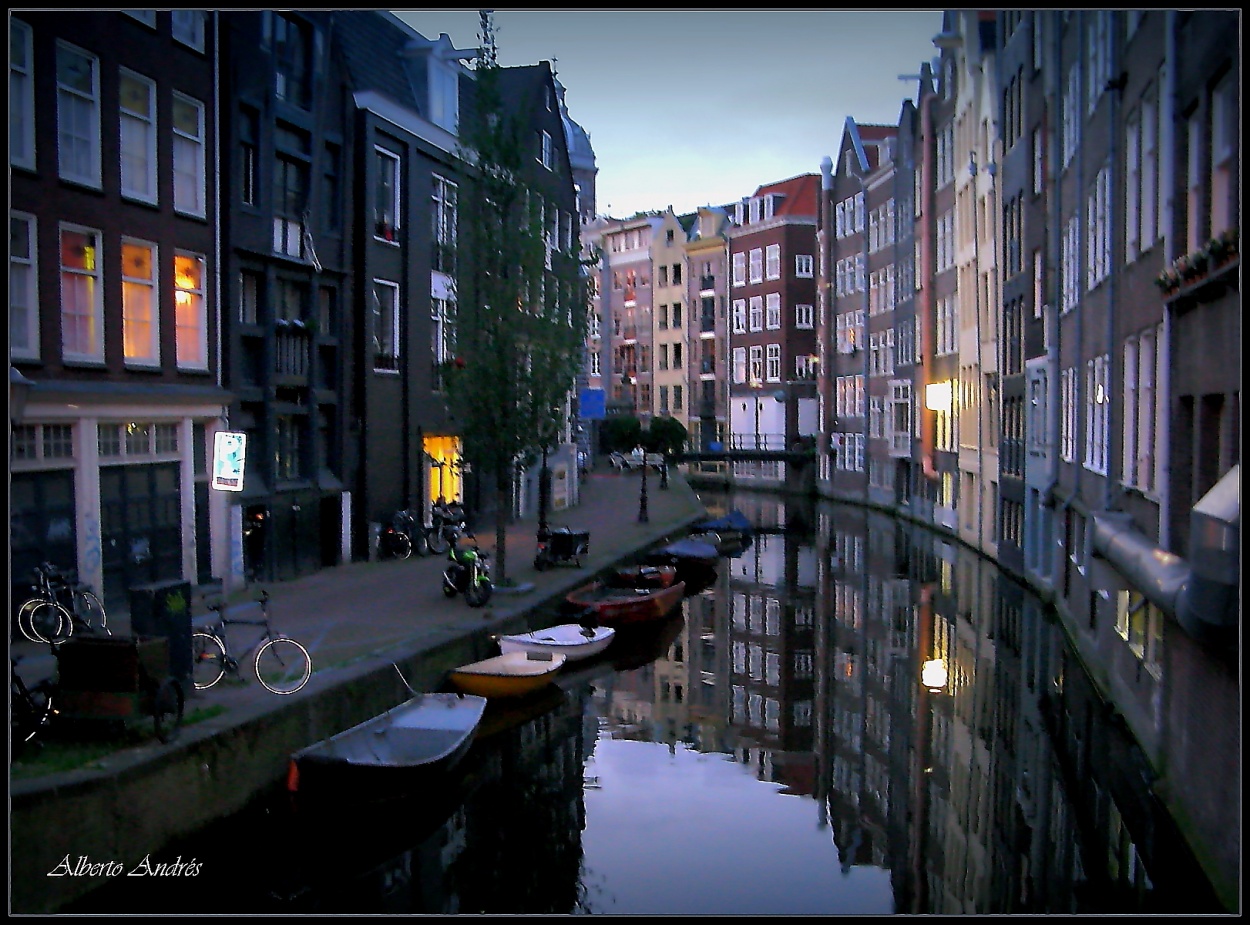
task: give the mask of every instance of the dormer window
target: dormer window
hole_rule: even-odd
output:
[[[449,131],[456,132],[458,123],[458,74],[456,61],[441,61],[436,54],[429,57],[429,74],[430,116],[432,122]]]

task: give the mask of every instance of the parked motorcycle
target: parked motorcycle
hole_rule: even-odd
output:
[[[451,546],[448,553],[449,563],[443,573],[442,588],[445,595],[450,598],[462,593],[469,606],[480,607],[486,604],[493,592],[493,585],[490,575],[490,555],[479,548],[473,533],[465,533],[470,544],[462,546],[458,544]]]
[[[449,502],[437,501],[432,505],[431,512],[432,525],[428,530],[426,536],[429,550],[435,554],[441,554],[456,546],[461,536],[466,534],[467,528],[463,506],[454,501]]]

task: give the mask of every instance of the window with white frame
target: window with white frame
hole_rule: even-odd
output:
[[[1142,133],[1141,150],[1141,225],[1140,246],[1143,252],[1147,250],[1161,238],[1165,210],[1160,207],[1163,180],[1159,165],[1158,141],[1160,128],[1159,109],[1153,97],[1146,95],[1143,99],[1141,109],[1141,129]],[[1148,90],[1148,94],[1156,91]]]
[[[749,300],[749,330],[753,332],[761,331],[763,328],[763,300],[761,296],[752,296]]]
[[[749,281],[752,283],[758,283],[762,281],[763,277],[763,253],[761,249],[756,248],[749,251]]]
[[[373,345],[373,367],[375,371],[397,372],[399,368],[399,288],[397,283],[374,278],[373,283],[371,330]]]
[[[1064,314],[1076,306],[1080,296],[1079,275],[1079,218],[1075,213],[1065,225],[1062,237],[1061,271],[1062,287],[1060,309]]]
[[[175,9],[171,11],[172,23],[172,38],[200,52],[204,51],[206,11],[198,10],[183,10]]]
[[[1226,74],[1212,91],[1211,105],[1210,227],[1210,234],[1215,236],[1232,227],[1237,210],[1235,172],[1239,170],[1235,156],[1238,127],[1238,89],[1234,86],[1231,74]]]
[[[543,167],[549,170],[554,170],[554,147],[552,137],[546,130],[540,131],[540,159]]]
[[[177,211],[200,217],[206,216],[205,165],[204,104],[190,97],[174,92],[172,112],[173,132],[173,158],[174,206]]]
[[[433,269],[447,273],[454,273],[455,263],[455,250],[457,246],[458,206],[458,185],[438,175],[432,175],[432,215],[435,250]]]
[[[766,347],[766,364],[765,377],[768,382],[779,382],[781,379],[782,361],[781,356],[781,348],[780,344],[768,344]]]
[[[835,204],[835,239],[842,239],[845,235],[845,223],[844,202],[839,202]]]
[[[800,355],[795,357],[795,379],[815,379],[818,366],[817,357],[809,355]]]
[[[32,215],[20,212],[10,212],[10,356],[14,359],[38,359],[40,354],[39,333],[39,315],[37,281],[36,218]]]
[[[375,175],[373,233],[375,239],[396,243],[400,226],[401,161],[399,155],[379,146],[374,146]]]
[[[1136,591],[1123,590],[1116,592],[1116,631],[1125,641],[1129,649],[1149,674],[1157,680],[1161,677],[1163,668],[1163,639],[1165,618],[1161,610]]]
[[[97,58],[69,45],[58,43],[56,60],[59,176],[63,179],[97,188],[101,186],[100,146],[101,140],[99,67]]]
[[[1159,410],[1156,399],[1155,381],[1158,374],[1158,358],[1156,354],[1157,328],[1151,328],[1126,341],[1124,347],[1122,449],[1121,478],[1124,484],[1147,493],[1155,491],[1156,459],[1160,457],[1161,429],[1158,422]]]
[[[63,358],[68,361],[82,360],[103,361],[103,309],[100,231],[67,224],[62,224],[60,230],[61,325]]]
[[[158,195],[157,182],[156,86],[154,82],[136,73],[123,69],[119,72],[119,94],[121,193],[124,197],[155,204]]]
[[[759,345],[753,345],[748,348],[749,366],[748,372],[749,380],[752,384],[760,383],[763,378],[763,347]]]
[[[1111,398],[1108,390],[1110,385],[1111,357],[1106,353],[1085,363],[1085,387],[1086,391],[1085,418],[1085,468],[1106,475],[1106,450],[1110,428]]]
[[[768,293],[766,296],[766,308],[765,325],[768,330],[777,330],[781,328],[781,297],[779,293]]]
[[[811,278],[813,275],[813,259],[812,255],[799,254],[795,256],[795,273],[798,278]]]
[[[1092,188],[1087,199],[1086,215],[1088,228],[1087,249],[1086,285],[1091,291],[1110,274],[1112,228],[1110,211],[1111,207],[1110,168],[1104,166],[1097,174]]]
[[[1111,12],[1105,10],[1088,13],[1085,33],[1087,45],[1087,112],[1092,114],[1111,76],[1111,30],[1110,26]]]
[[[207,321],[208,317],[205,291],[205,260],[201,255],[177,251],[174,258],[175,334],[177,366],[183,369],[208,369],[207,340]]]
[[[1061,371],[1060,396],[1061,405],[1060,414],[1060,457],[1067,462],[1075,462],[1077,447],[1076,440],[1077,410],[1077,374],[1074,366]]]
[[[747,352],[745,347],[734,347],[732,353],[732,367],[733,381],[737,384],[745,383],[747,374]]]
[[[742,299],[738,299],[733,301],[732,320],[732,333],[737,334],[742,334],[747,332],[747,322],[746,301]]]
[[[1062,165],[1066,169],[1079,146],[1081,118],[1079,106],[1079,67],[1073,64],[1068,73],[1067,81],[1062,100]]]
[[[801,329],[810,329],[814,328],[814,307],[810,304],[797,304],[795,307],[795,327]]]
[[[1125,249],[1125,262],[1130,264],[1136,260],[1140,253],[1140,213],[1142,193],[1140,152],[1141,134],[1140,118],[1137,112],[1132,112],[1125,118],[1125,144],[1124,165],[1125,187],[1124,205]]]
[[[732,285],[737,286],[743,286],[746,282],[746,254],[742,252],[732,253]]]
[[[780,244],[771,244],[766,247],[765,258],[765,275],[767,279],[771,280],[780,278],[781,273]]]
[[[121,244],[122,316],[123,355],[127,365],[144,366],[159,366],[159,305],[157,281],[157,247],[151,243],[123,237]]]
[[[35,164],[33,50],[32,32],[29,25],[10,16],[10,165],[34,170]]]

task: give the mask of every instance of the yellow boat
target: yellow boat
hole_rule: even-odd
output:
[[[450,681],[459,690],[465,693],[490,698],[519,697],[537,690],[551,682],[555,675],[566,662],[566,656],[560,653],[534,652],[511,652],[462,666],[450,671]]]

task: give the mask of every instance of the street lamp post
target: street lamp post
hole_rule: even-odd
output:
[[[550,532],[547,517],[550,498],[550,472],[548,464],[548,445],[545,440],[542,446],[541,467],[539,473],[539,484],[537,540],[541,544],[546,543],[550,537]]]
[[[638,518],[638,523],[645,523],[649,522],[648,500],[647,490],[648,486],[647,463],[647,452],[644,441],[642,458],[641,473],[640,496]]]

